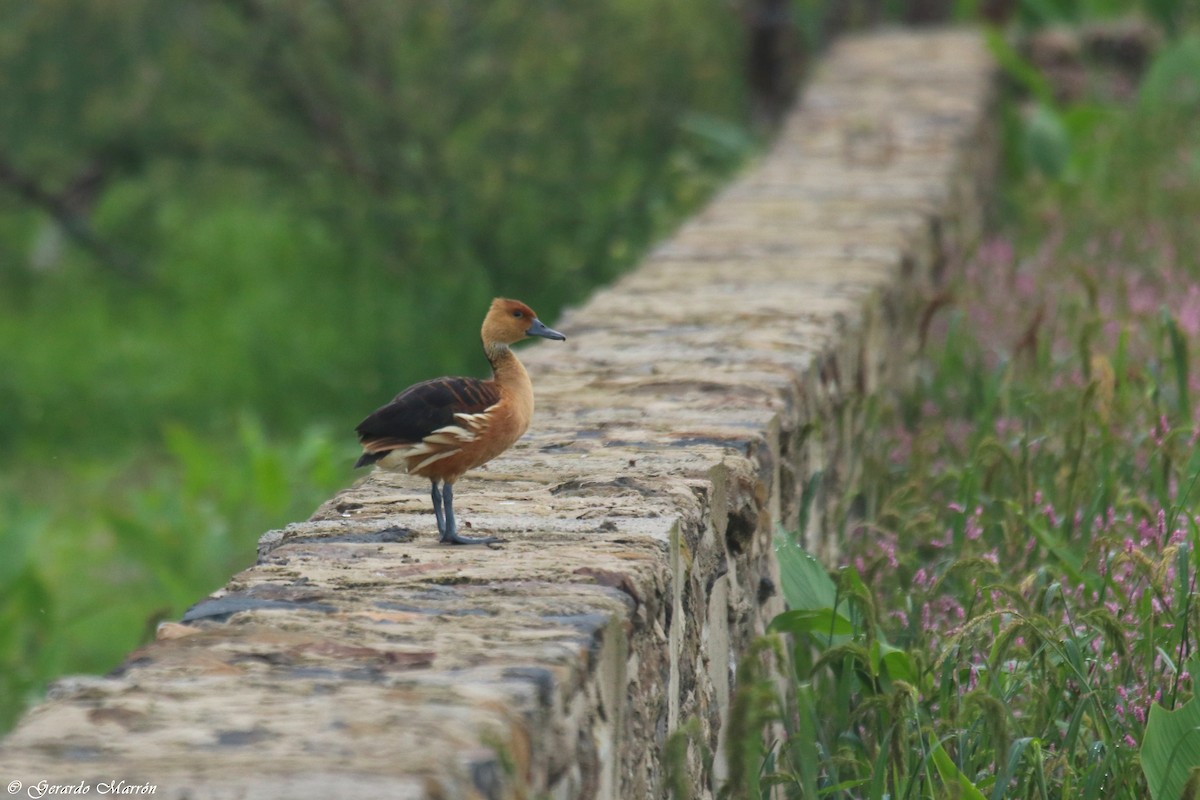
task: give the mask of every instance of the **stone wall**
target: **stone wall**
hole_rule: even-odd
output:
[[[532,430],[514,450],[458,483],[458,519],[508,540],[500,549],[438,546],[425,481],[375,473],[326,503],[310,520],[263,536],[256,565],[240,573],[106,677],[66,679],[19,724],[0,749],[0,778],[30,783],[151,785],[170,798],[635,798],[663,796],[660,750],[669,733],[693,717],[708,748],[721,752],[738,655],[782,607],[771,540],[775,529],[795,530],[807,505],[805,545],[828,560],[837,554],[829,522],[854,477],[856,411],[863,394],[906,379],[922,302],[946,265],[977,237],[995,155],[992,68],[979,34],[965,31],[879,32],[843,40],[828,55],[772,149],[625,278],[553,324],[570,338],[521,350],[536,386],[538,408]],[[720,757],[707,774],[692,752],[695,795],[710,796],[726,772]]]

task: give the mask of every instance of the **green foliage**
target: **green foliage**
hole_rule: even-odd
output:
[[[250,565],[256,538],[275,524],[302,518],[346,480],[344,450],[325,429],[310,429],[293,442],[271,439],[253,417],[243,416],[231,441],[204,438],[178,426],[167,431],[168,455],[151,464],[141,460],[116,466],[104,463],[66,462],[61,476],[38,470],[0,489],[0,550],[5,554],[0,573],[0,699],[0,727],[7,727],[26,700],[38,691],[48,676],[69,671],[105,671],[136,645],[152,636],[157,621],[177,616],[206,592],[218,588],[232,572]],[[57,496],[59,480],[70,481],[74,495],[67,500]]]
[[[11,498],[2,507],[4,523],[0,524],[0,550],[6,555],[0,570],[0,596],[5,600],[0,606],[0,697],[6,701],[0,705],[0,729],[4,729],[20,706],[20,702],[34,689],[46,671],[44,646],[47,636],[45,619],[54,612],[54,600],[37,567],[36,547],[47,526],[49,514],[41,510],[21,507]],[[27,656],[36,653],[35,659]]]
[[[1200,63],[1200,34],[1191,33],[1170,44],[1155,59],[1139,87],[1138,100],[1141,112],[1155,119],[1165,114],[1173,116],[1195,115],[1200,109],[1200,76],[1196,73]]]
[[[99,187],[79,216],[134,267],[131,273],[62,243],[59,230],[12,195],[0,195],[0,210],[22,211],[1,233],[11,258],[0,260],[0,400],[9,411],[0,422],[3,451],[70,446],[100,449],[155,441],[162,418],[211,428],[233,408],[256,407],[275,430],[294,430],[313,418],[346,421],[408,383],[448,370],[478,372],[477,320],[496,293],[522,297],[552,320],[559,307],[619,272],[640,249],[704,197],[756,144],[744,121],[737,18],[719,3],[690,7],[668,2],[590,4],[566,11],[552,4],[396,3],[131,2],[108,4],[53,0],[0,10],[0,159],[65,199],[88,194],[79,184]]]
[[[693,796],[691,789],[693,776],[689,772],[688,755],[690,748],[703,748],[703,740],[698,719],[691,718],[669,735],[663,747],[662,757],[663,779],[663,788],[671,800],[691,800]]]
[[[781,541],[775,550],[781,569],[782,591],[789,608],[796,611],[812,611],[824,609],[831,609],[836,605],[837,593],[837,586],[829,577],[823,565],[814,557],[800,547]]]
[[[771,627],[791,636],[793,683],[780,716],[787,734],[764,758],[762,784],[795,798],[1126,798],[1194,796],[1200,783],[1195,691],[1200,538],[1196,339],[1200,334],[1200,258],[1191,221],[1200,218],[1200,141],[1188,81],[1154,76],[1186,74],[1192,45],[1186,35],[1162,52],[1132,108],[1057,109],[1066,150],[1053,169],[1023,172],[1011,189],[1013,219],[970,260],[947,305],[935,307],[916,390],[868,403],[868,424],[859,446],[865,467],[854,505],[871,510],[866,521],[845,529],[843,563],[828,572],[789,542],[778,548],[787,610]]]
[[[1107,18],[1139,14],[1153,20],[1169,32],[1177,31],[1190,22],[1196,22],[1197,10],[1189,0],[1105,0],[1019,0],[1016,4],[1016,19],[1019,24],[1030,27],[1038,27],[1074,23],[1099,18]]]
[[[251,560],[255,541],[263,531],[301,517],[352,477],[353,424],[406,385],[437,374],[482,374],[477,325],[492,295],[520,296],[552,323],[560,308],[626,268],[642,249],[698,204],[757,146],[743,94],[742,35],[735,9],[717,2],[469,3],[220,0],[216,2],[50,0],[0,5],[0,405],[0,729],[52,674],[108,669],[163,617],[175,615]]]
[[[1005,108],[1006,162],[1013,182],[1039,177],[1051,180],[1041,187],[1041,205],[1077,204],[1091,213],[1102,214],[1109,225],[1133,217],[1145,221],[1153,219],[1164,225],[1178,225],[1172,210],[1179,205],[1179,194],[1187,196],[1185,202],[1195,202],[1197,168],[1183,146],[1200,107],[1200,40],[1195,33],[1186,33],[1171,41],[1156,55],[1138,89],[1134,114],[1122,114],[1116,106],[1085,99],[1066,107],[1055,100],[1047,80],[997,32],[988,33],[989,46],[1007,76],[1032,98],[1024,109]],[[1035,215],[1029,221],[1035,230],[1040,223]],[[1019,200],[1009,198],[1010,207]]]
[[[777,641],[766,637],[754,641],[747,652],[742,655],[738,663],[739,686],[733,697],[729,712],[728,753],[729,779],[721,797],[731,800],[760,800],[769,785],[763,783],[763,766],[767,752],[762,733],[766,727],[778,719],[778,708],[773,687],[769,680],[773,664],[777,667],[781,660],[782,652]]]
[[[1196,772],[1200,770],[1200,698],[1193,697],[1189,702],[1171,711],[1157,705],[1151,708],[1147,722],[1145,739],[1141,754],[1141,765],[1153,800],[1176,800],[1185,795],[1185,785],[1192,783]]]

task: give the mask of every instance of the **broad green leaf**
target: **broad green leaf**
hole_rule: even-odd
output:
[[[833,636],[851,635],[855,632],[852,622],[840,614],[836,613],[830,608],[822,609],[797,609],[784,612],[775,617],[770,623],[769,630],[790,633],[812,633]]]
[[[1138,102],[1143,112],[1148,115],[1162,112],[1166,110],[1192,111],[1200,107],[1200,84],[1196,80],[1196,75],[1200,73],[1200,36],[1193,33],[1160,50],[1143,78],[1138,88]]]
[[[985,796],[958,768],[936,739],[931,739],[930,744],[931,756],[939,776],[948,786],[956,787],[958,791],[958,796],[964,800],[986,800]]]
[[[1066,127],[1060,114],[1048,105],[1038,104],[1026,118],[1023,134],[1023,147],[1027,162],[1051,178],[1058,178],[1063,172],[1071,154],[1072,145]]]
[[[893,680],[900,680],[913,684],[917,683],[918,677],[907,651],[891,645],[877,638],[871,644],[871,658],[874,674],[882,674],[886,672],[887,677]]]
[[[831,609],[836,601],[836,588],[823,565],[813,556],[781,535],[777,539],[776,553],[780,566],[783,594],[789,608],[795,610]]]
[[[1180,796],[1192,770],[1200,766],[1200,698],[1195,698],[1171,712],[1157,703],[1151,707],[1140,752],[1141,765],[1153,800],[1176,800]]]

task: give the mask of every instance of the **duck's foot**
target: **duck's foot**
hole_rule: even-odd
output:
[[[494,536],[478,537],[468,537],[459,535],[456,531],[451,531],[440,534],[439,542],[443,544],[458,545],[490,545],[503,543],[505,540]]]
[[[438,514],[439,543],[455,545],[496,545],[505,541],[494,536],[482,537],[466,537],[458,534],[453,505],[453,483],[445,483],[439,495],[436,483],[434,487],[435,515],[437,511],[440,499],[444,515]]]

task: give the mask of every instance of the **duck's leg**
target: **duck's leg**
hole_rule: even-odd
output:
[[[465,537],[458,535],[453,508],[453,485],[449,481],[443,484],[442,499],[444,504],[445,520],[445,527],[440,538],[441,543],[464,545],[489,544],[502,541],[495,537]]]
[[[436,480],[431,480],[431,496],[437,527],[439,534],[439,539],[445,536],[445,519],[443,509],[443,497]]]

